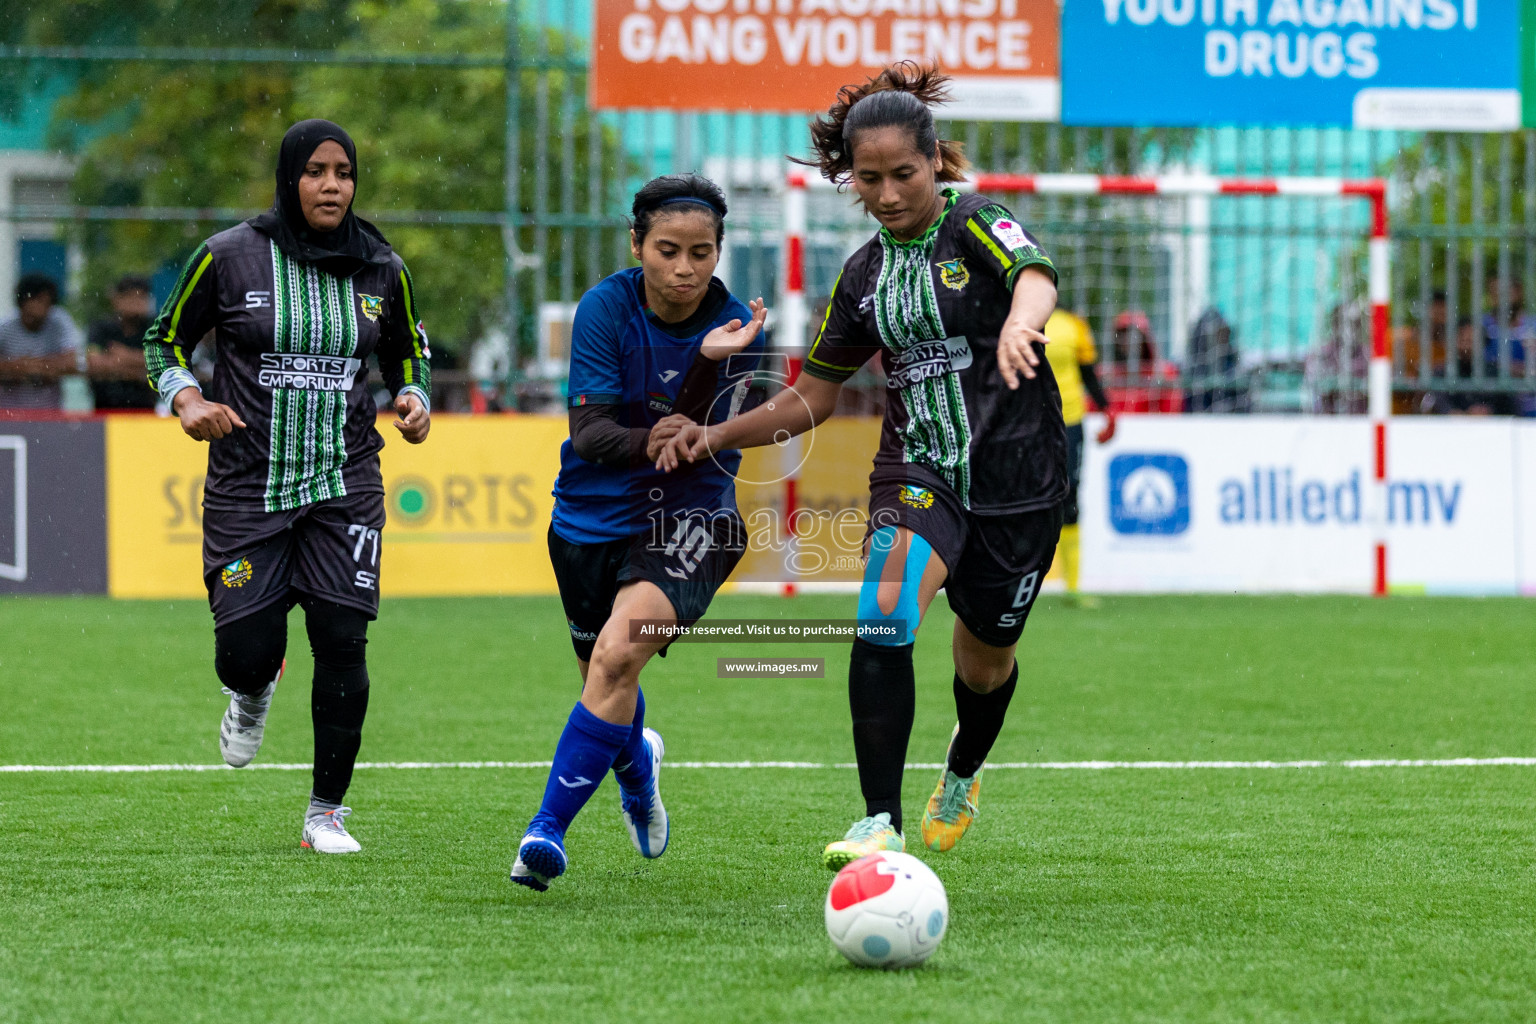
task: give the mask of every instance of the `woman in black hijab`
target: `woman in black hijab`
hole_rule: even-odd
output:
[[[204,496],[204,576],[215,621],[215,671],[231,699],[221,723],[219,743],[225,762],[236,767],[250,763],[259,750],[273,693],[285,665],[288,611],[301,605],[315,662],[312,709],[315,738],[314,779],[300,844],[330,854],[360,849],[343,822],[351,809],[342,805],[358,752],[370,687],[365,657],[367,625],[377,616],[384,513],[377,411],[368,383],[366,359],[374,354],[394,401],[395,427],[409,443],[422,443],[430,429],[430,353],[406,266],[377,229],[351,211],[358,178],[355,146],[344,130],[327,120],[306,120],[289,129],[280,147],[273,209],[206,240],[191,257],[145,340],[149,380],[195,440],[211,442]],[[191,349],[211,330],[217,347],[216,371],[206,393],[189,369]]]
[[[272,209],[246,222],[275,242],[282,251],[340,277],[350,277],[369,264],[387,264],[393,250],[376,227],[354,215],[349,202],[356,182],[356,157],[354,143],[340,127],[326,120],[312,119],[297,123],[286,133],[279,151],[276,194]],[[352,171],[336,180],[337,194],[301,196],[301,186],[318,186],[325,178],[305,173],[311,161],[324,165],[327,157],[332,161],[342,158]],[[340,202],[344,190],[347,202]]]

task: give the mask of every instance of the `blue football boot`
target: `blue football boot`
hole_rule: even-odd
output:
[[[563,836],[539,822],[531,823],[518,849],[518,854],[510,873],[510,881],[542,892],[547,890],[550,882],[565,872],[568,863],[563,844]]]
[[[664,744],[659,734],[651,728],[644,728],[643,735],[651,760],[651,775],[649,783],[642,791],[630,792],[620,783],[621,812],[632,843],[642,856],[648,858],[660,857],[666,850],[669,840],[670,822],[659,795],[659,773],[664,753]]]

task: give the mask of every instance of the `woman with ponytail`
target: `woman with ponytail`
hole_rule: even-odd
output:
[[[886,69],[861,86],[841,89],[834,105],[810,126],[816,166],[828,180],[851,188],[880,231],[845,263],[795,390],[800,401],[775,401],[725,424],[684,427],[661,452],[661,469],[723,450],[768,444],[811,429],[832,414],[841,385],[874,355],[880,355],[891,393],[872,473],[864,576],[848,677],[854,744],[866,814],[824,852],[823,862],[834,870],[864,854],[903,849],[901,784],[915,704],[913,649],[919,624],[938,589],[944,588],[957,619],[952,642],[957,726],[922,824],[923,841],[934,850],[950,850],[976,817],[982,766],[1001,728],[1019,674],[1014,652],[1058,542],[1068,484],[1066,438],[1060,399],[1043,352],[1042,328],[1056,305],[1056,271],[1038,243],[1000,203],[947,186],[963,179],[967,164],[959,144],[938,138],[931,107],[944,100],[947,77],[905,62]]]

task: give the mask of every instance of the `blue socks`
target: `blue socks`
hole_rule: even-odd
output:
[[[645,705],[643,691],[637,691],[637,701],[635,714],[628,738],[614,762],[613,768],[615,776],[622,787],[631,792],[641,792],[648,786],[652,772],[651,758],[643,737]]]
[[[530,824],[530,829],[539,826],[556,832],[563,837],[571,822],[602,781],[634,733],[638,734],[635,726],[614,724],[601,720],[579,703],[573,709],[557,746],[540,810]],[[645,758],[646,770],[649,773],[649,759]]]

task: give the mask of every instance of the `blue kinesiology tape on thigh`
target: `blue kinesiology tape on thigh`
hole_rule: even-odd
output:
[[[876,530],[871,539],[869,556],[859,594],[858,608],[859,636],[867,642],[884,646],[903,646],[914,642],[920,617],[918,595],[922,577],[932,551],[928,541],[912,533],[906,555],[899,598],[889,615],[880,609],[877,596],[886,561],[897,539],[897,527],[885,526]],[[900,624],[895,630],[873,628],[884,624]]]

